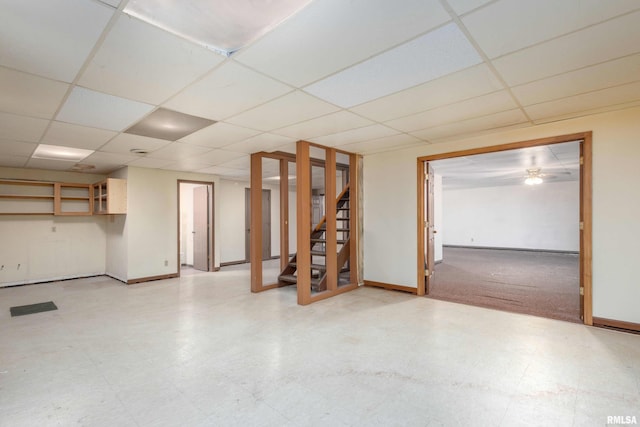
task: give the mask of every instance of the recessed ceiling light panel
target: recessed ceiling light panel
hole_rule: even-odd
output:
[[[274,0],[266,1],[244,0],[192,0],[188,2],[177,0],[130,0],[124,9],[124,12],[141,20],[185,38],[227,56],[250,43],[278,25],[308,4],[312,0]]]
[[[54,160],[71,161],[78,162],[95,152],[92,150],[81,149],[62,146],[39,144],[38,146],[32,155],[32,158]]]
[[[215,121],[166,109],[160,108],[155,111],[126,130],[125,133],[166,140],[175,141],[201,129],[217,122]]]

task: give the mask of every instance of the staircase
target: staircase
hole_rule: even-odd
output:
[[[311,288],[315,291],[323,291],[327,289],[326,246],[326,214],[311,232],[309,241],[311,252]],[[343,269],[349,260],[350,251],[349,246],[350,241],[349,202],[350,191],[348,183],[337,197],[336,204],[337,208],[336,217],[338,235],[343,237],[336,240],[339,247],[337,269],[338,283],[345,282],[339,278],[341,272],[350,271],[347,269]],[[278,277],[279,284],[283,286],[297,284],[297,252],[290,260],[288,264]]]

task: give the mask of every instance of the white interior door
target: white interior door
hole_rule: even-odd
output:
[[[205,271],[209,271],[209,216],[209,192],[208,186],[201,186],[193,189],[193,204],[194,226],[193,232],[194,252],[194,258],[193,265],[194,269]]]

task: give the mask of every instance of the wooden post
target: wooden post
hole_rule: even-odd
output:
[[[288,195],[289,191],[288,168],[288,161],[284,159],[280,159],[280,174],[279,172],[280,180],[280,271],[283,271],[287,266],[289,262],[289,204]]]
[[[325,226],[326,252],[326,259],[327,289],[334,292],[338,286],[338,277],[339,269],[337,257],[337,233],[336,216],[337,212],[336,191],[336,150],[331,148],[326,148],[325,151],[325,212],[326,222]]]
[[[253,153],[251,157],[250,199],[251,200],[250,225],[250,244],[251,292],[258,292],[262,290],[262,215],[262,158],[259,153]]]
[[[311,217],[311,169],[309,143],[305,141],[298,141],[296,150],[297,180],[296,186],[297,190],[296,202],[297,210],[297,285],[298,303],[305,306],[311,302],[311,277],[310,264],[311,260],[310,249]]]
[[[358,201],[358,194],[359,190],[358,185],[358,156],[355,154],[349,154],[349,187],[349,211],[350,249],[349,247],[350,255],[349,261],[350,269],[350,284],[354,285],[358,284],[358,226],[358,214],[359,210]]]

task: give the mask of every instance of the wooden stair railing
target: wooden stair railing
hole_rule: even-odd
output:
[[[310,247],[312,256],[326,256],[326,248],[314,249],[315,245],[326,243],[326,237],[322,238],[326,231],[326,214],[313,229],[310,234]],[[292,257],[287,265],[282,271],[278,278],[280,286],[285,286],[293,284],[297,284],[297,252]],[[312,263],[311,266],[312,275],[311,282],[312,289],[319,291],[326,290],[327,275],[326,266],[323,264],[316,264]],[[350,238],[345,239],[338,239],[337,243],[343,245],[338,254],[337,272],[338,276],[349,259],[350,253],[349,247],[350,242]],[[336,203],[337,212],[346,212],[351,209],[345,206],[349,201],[349,184],[347,183],[339,195],[337,196]],[[349,233],[349,217],[342,217],[335,220],[342,222],[342,226],[337,227],[337,232],[342,232]]]

